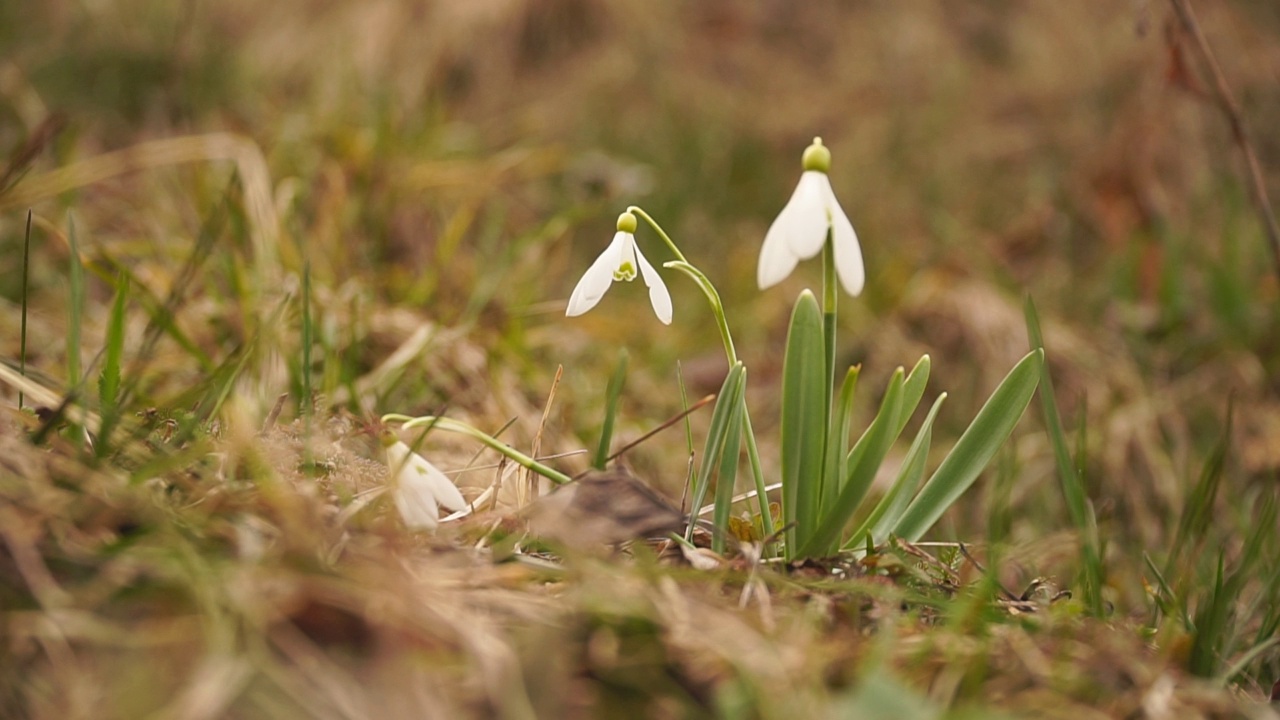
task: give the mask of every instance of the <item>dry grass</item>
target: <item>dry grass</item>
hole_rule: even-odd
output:
[[[0,15],[0,178],[0,258],[19,268],[26,207],[34,208],[26,380],[16,379],[21,297],[18,272],[0,275],[0,628],[0,715],[7,717],[394,717],[797,716],[1274,717],[1266,701],[1280,668],[1274,639],[1280,547],[1267,531],[1251,567],[1247,544],[1280,473],[1280,293],[1229,136],[1162,3],[995,6],[541,0],[190,5],[133,0],[100,6],[52,2]],[[365,428],[377,413],[439,410],[493,431],[545,455],[592,447],[617,346],[634,354],[615,446],[677,413],[676,359],[695,397],[718,387],[725,368],[695,289],[674,283],[676,323],[660,329],[637,293],[618,288],[586,318],[563,320],[563,298],[626,204],[641,203],[716,274],[750,377],[766,467],[776,459],[776,390],[789,297],[817,277],[809,267],[766,294],[751,286],[759,240],[793,184],[795,155],[817,133],[834,151],[833,182],[862,237],[870,276],[866,296],[843,306],[843,360],[862,363],[869,388],[926,351],[934,357],[934,393],[951,393],[938,438],[952,438],[1026,345],[1019,299],[1030,291],[1042,310],[1052,371],[1069,428],[1084,427],[1085,478],[1104,542],[1109,616],[1088,618],[1077,601],[1010,603],[1038,575],[1072,587],[1081,564],[1046,437],[1030,413],[1008,452],[933,534],[970,543],[992,575],[944,551],[885,553],[880,570],[759,566],[735,552],[718,570],[695,570],[662,545],[548,558],[528,537],[513,495],[432,537],[405,532],[382,491],[384,466]],[[1260,2],[1200,3],[1200,19],[1255,134],[1266,181],[1276,187],[1280,15]],[[130,278],[125,375],[129,395],[121,427],[89,451],[67,419],[100,428],[95,391],[114,284]],[[1192,676],[1195,636],[1178,619],[1170,594],[1192,615],[1209,605],[1219,551],[1231,570],[1252,567],[1234,600],[1213,678]],[[1236,395],[1230,449],[1208,528],[1182,547],[1164,596],[1143,555],[1163,569],[1196,480],[1223,431],[1229,394]],[[629,467],[668,497],[679,498],[687,454],[682,431],[668,431],[627,454]],[[67,379],[69,212],[90,279],[84,317],[85,378]],[[432,434],[425,450],[441,467],[487,466],[460,476],[469,498],[514,473],[464,441]],[[312,366],[303,372],[301,291],[304,264],[311,271]],[[263,421],[281,393],[291,398],[270,428]],[[544,425],[543,410],[559,365],[565,370]],[[553,461],[572,474],[589,462],[577,455]],[[41,413],[15,409],[19,389]]]

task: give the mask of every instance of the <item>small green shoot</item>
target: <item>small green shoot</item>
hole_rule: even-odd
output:
[[[629,355],[625,348],[620,351],[618,360],[606,390],[605,414],[601,434],[593,464],[596,469],[601,470],[605,469],[610,453],[610,449],[615,422],[621,395],[625,386],[629,360]]]

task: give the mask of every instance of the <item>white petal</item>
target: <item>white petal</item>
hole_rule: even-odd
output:
[[[449,510],[454,512],[462,510],[468,507],[468,503],[451,480],[441,472],[432,466],[435,473],[427,478],[432,483],[434,496],[437,503]]]
[[[670,294],[661,277],[637,248],[636,246],[635,253],[644,282],[649,289],[651,303],[658,318],[665,324],[669,325],[672,321],[673,309]]]
[[[840,281],[846,292],[853,296],[859,295],[863,288],[865,279],[864,265],[859,242],[855,230],[834,196],[830,200],[830,210],[836,271]]]
[[[389,466],[393,474],[393,493],[397,508],[406,524],[411,527],[432,529],[438,524],[438,505],[442,505],[451,510],[456,511],[467,507],[467,503],[451,480],[426,459],[410,450],[403,442],[397,442],[387,447]]]
[[[773,233],[772,229],[766,236],[758,261],[758,287],[763,290],[776,284],[784,279],[794,270],[799,260],[791,251],[782,233]]]
[[[834,196],[828,176],[820,171],[805,171],[802,176],[792,197],[769,231],[780,226],[792,253],[800,259],[812,258],[820,252],[825,242],[829,225],[827,209]]]
[[[565,316],[571,317],[581,315],[595,306],[612,284],[614,271],[619,267],[627,242],[633,242],[631,234],[618,231],[606,249],[593,263],[584,274],[575,288],[569,300]]]
[[[436,501],[429,489],[420,484],[414,482],[409,478],[403,478],[394,490],[393,495],[397,509],[406,526],[412,529],[435,530],[439,523],[439,513]]]

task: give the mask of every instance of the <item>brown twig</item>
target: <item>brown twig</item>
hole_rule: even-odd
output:
[[[1216,103],[1227,119],[1235,142],[1244,156],[1252,198],[1256,206],[1270,245],[1277,279],[1280,279],[1280,230],[1267,193],[1261,168],[1239,106],[1226,83],[1226,79],[1197,20],[1189,0],[1169,0],[1185,31],[1194,41],[1202,61],[1212,81]]]
[[[665,421],[661,424],[615,452],[607,458],[607,462],[611,462],[633,448],[662,431],[670,427],[695,411],[715,400],[716,394],[710,394],[695,403],[687,409]]]

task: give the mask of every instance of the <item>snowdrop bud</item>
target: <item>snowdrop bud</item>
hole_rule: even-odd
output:
[[[616,230],[625,233],[634,234],[638,226],[638,222],[636,216],[630,212],[626,211],[619,215],[616,225]]]
[[[828,148],[824,146],[820,137],[815,137],[813,142],[804,152],[802,156],[802,162],[803,170],[808,171],[817,171],[825,173],[829,172],[831,161],[831,154]]]

